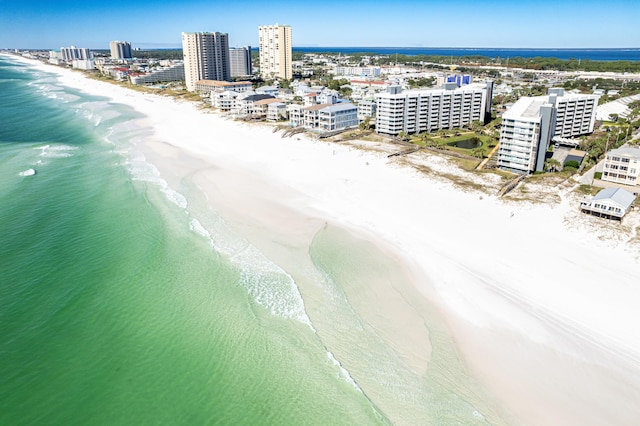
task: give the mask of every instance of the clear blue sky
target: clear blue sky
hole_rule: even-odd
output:
[[[124,0],[80,1],[58,0],[0,0],[0,48],[56,48],[73,45],[78,47],[107,48],[110,40],[129,40],[134,47],[179,47],[182,31],[218,31],[229,33],[230,46],[257,45],[257,26],[278,23],[292,25],[293,46],[482,47],[547,48],[597,48],[640,47],[640,0],[579,1],[575,0],[496,0],[480,3],[468,0],[431,1],[397,0],[381,0],[259,1],[202,1]]]

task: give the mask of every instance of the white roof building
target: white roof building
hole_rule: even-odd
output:
[[[581,212],[608,219],[621,220],[626,213],[631,209],[636,197],[635,195],[621,188],[608,188],[601,191],[589,200],[586,200],[581,203]]]
[[[622,184],[635,186],[639,184],[640,174],[640,148],[636,147],[623,147],[609,151],[605,155],[602,176],[602,180]]]
[[[402,91],[396,86],[390,86],[386,92],[376,94],[377,109],[376,132],[380,134],[397,135],[402,132],[409,133],[431,132],[436,130],[467,126],[476,121],[484,122],[491,109],[492,83],[481,83],[471,84],[459,87],[454,83],[448,83],[441,89],[427,89]]]
[[[546,152],[552,140],[566,141],[572,137],[593,132],[595,123],[595,112],[599,97],[597,95],[565,94],[563,89],[551,88],[547,96],[529,97],[522,97],[503,114],[497,163],[498,167],[524,173],[543,170]]]

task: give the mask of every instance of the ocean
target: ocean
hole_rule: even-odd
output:
[[[130,108],[59,85],[55,76],[0,55],[0,348],[0,424],[473,424],[494,423],[499,416],[466,369],[436,312],[428,315],[432,352],[428,370],[419,372],[407,365],[354,304],[374,277],[394,269],[372,245],[330,225],[318,233],[308,252],[316,269],[310,274],[322,298],[309,316],[299,287],[289,274],[232,231],[187,188],[171,188],[139,152],[136,144],[151,133],[137,121],[142,116]]]
[[[640,61],[640,48],[601,49],[597,48],[566,49],[537,49],[499,48],[437,48],[415,47],[323,47],[317,46],[301,47],[293,47],[294,51],[313,53],[332,52],[346,54],[361,53],[365,52],[381,55],[393,55],[397,54],[413,56],[420,55],[452,56],[456,57],[465,56],[482,56],[503,59],[517,57],[527,58],[540,57],[552,57],[564,60],[573,59],[600,61]]]

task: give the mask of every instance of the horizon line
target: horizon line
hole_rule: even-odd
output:
[[[427,50],[431,49],[436,50],[442,50],[446,49],[453,50],[552,50],[610,50],[640,50],[640,47],[476,47],[466,46],[462,47],[444,46],[365,46],[353,45],[327,46],[326,45],[302,45],[292,46],[292,49],[297,49],[312,48],[317,49],[321,48],[332,49],[343,49],[347,48],[352,49],[358,48],[367,49],[394,49],[411,50],[422,49]],[[0,49],[1,50],[55,50],[60,48],[7,48]],[[163,47],[159,46],[155,47],[141,47],[138,49],[181,49],[181,46],[172,46],[168,45]],[[110,50],[106,47],[88,48],[91,50]],[[244,45],[239,45],[239,47],[244,47]],[[144,45],[147,43],[140,43]]]

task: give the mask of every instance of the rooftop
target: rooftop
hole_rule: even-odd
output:
[[[248,81],[230,82],[225,81],[209,80],[200,80],[196,83],[198,85],[202,85],[216,87],[223,87],[240,86],[244,86],[251,85],[252,83]]]
[[[522,97],[509,108],[503,115],[503,119],[538,122],[540,121],[540,116],[539,111],[542,106],[548,103],[548,96],[539,96],[537,97]]]
[[[614,149],[608,152],[607,154],[611,154],[615,155],[631,157],[636,159],[640,159],[640,147],[623,147],[615,149]]]
[[[631,193],[621,188],[606,188],[601,191],[593,197],[591,201],[609,199],[620,205],[626,209],[630,207],[634,201],[636,197]]]
[[[282,101],[281,99],[273,98],[265,98],[267,99],[263,99],[256,101],[255,100],[255,105],[267,105],[273,103],[282,103]]]

